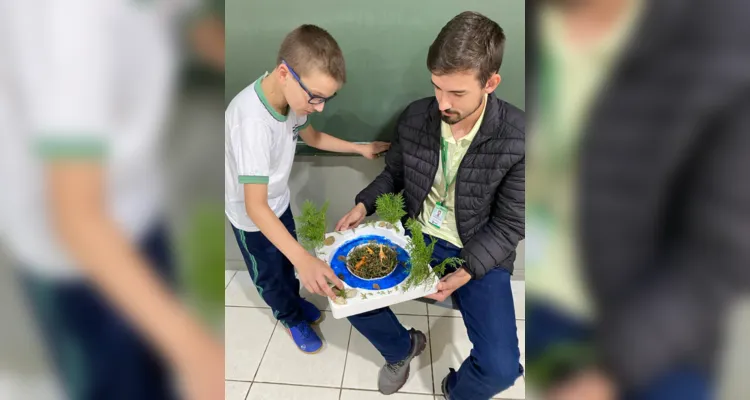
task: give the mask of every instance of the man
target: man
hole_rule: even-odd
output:
[[[407,216],[417,219],[422,224],[426,240],[437,239],[434,255],[438,263],[448,257],[460,256],[465,262],[462,267],[442,277],[433,299],[441,301],[452,295],[461,312],[474,348],[457,372],[451,369],[441,382],[446,399],[488,399],[511,386],[522,373],[510,283],[516,247],[524,234],[524,113],[517,108],[497,98],[493,93],[501,80],[498,72],[501,65],[505,40],[503,30],[494,22],[479,13],[463,12],[445,25],[429,49],[427,62],[436,96],[414,101],[400,116],[391,150],[387,153],[385,170],[355,198],[356,206],[336,224],[338,230],[354,227],[374,211],[376,198],[385,193],[404,192]],[[386,308],[350,317],[352,325],[372,342],[386,360],[378,379],[379,392],[392,394],[404,385],[408,377],[410,361],[426,348],[425,334],[415,330],[408,331],[399,323],[391,310]]]
[[[0,46],[4,55],[0,73],[1,97],[11,93],[19,97],[0,102],[11,109],[0,117],[0,170],[7,227],[3,238],[18,262],[26,292],[67,398],[84,400],[105,399],[175,399],[173,373],[178,373],[190,399],[219,398],[222,392],[223,347],[191,316],[171,289],[174,283],[168,236],[164,224],[167,203],[160,145],[177,81],[176,29],[188,10],[182,2],[151,2],[83,0],[63,3],[35,0],[16,4],[0,3]],[[206,52],[207,48],[223,47],[222,27],[213,16],[196,21],[193,39],[202,43],[198,52],[217,69],[224,69],[220,49]]]
[[[317,353],[322,347],[322,341],[310,326],[321,318],[321,312],[311,303],[300,297],[299,281],[312,293],[335,297],[327,280],[342,288],[341,282],[326,263],[310,254],[297,242],[294,222],[290,206],[290,192],[288,181],[292,168],[298,135],[311,147],[334,152],[357,153],[371,159],[389,148],[388,143],[378,142],[363,145],[347,142],[316,130],[310,124],[309,115],[314,112],[322,112],[327,101],[331,100],[346,81],[344,57],[338,44],[328,32],[314,25],[302,25],[288,34],[284,39],[279,50],[276,67],[270,74],[266,73],[238,94],[226,109],[225,210],[255,286],[276,317],[286,328],[299,350],[308,353]],[[295,267],[300,279],[295,278]]]

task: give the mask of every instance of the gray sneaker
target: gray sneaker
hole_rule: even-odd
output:
[[[386,364],[380,370],[378,378],[378,389],[382,394],[387,395],[393,394],[402,388],[406,382],[409,376],[411,360],[420,355],[426,349],[426,336],[420,331],[410,328],[409,333],[411,340],[411,350],[408,356],[403,360],[393,364]]]

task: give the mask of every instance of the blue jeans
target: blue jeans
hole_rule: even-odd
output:
[[[301,308],[300,285],[299,281],[296,277],[293,263],[260,232],[246,232],[232,226],[234,233],[252,280],[259,294],[272,310],[275,317],[287,328],[295,326],[305,321]],[[296,239],[296,230],[290,206],[282,215],[280,219],[291,235]]]
[[[136,399],[153,400],[176,399],[169,371],[155,351],[101,295],[96,289],[83,281],[61,282],[26,273],[21,275],[24,289],[41,331],[42,335],[67,398],[73,400],[125,400]],[[141,246],[141,250],[164,280],[173,283],[171,254],[165,230],[160,225],[147,236]],[[133,288],[133,295],[137,295],[139,288]]]
[[[593,331],[586,323],[574,319],[549,304],[534,301],[530,301],[527,305],[526,334],[526,358],[531,363],[553,345],[564,343],[582,344],[591,343],[593,336]],[[639,390],[625,390],[619,397],[624,400],[707,400],[712,399],[712,386],[706,375],[692,368],[686,367],[677,367],[654,380]],[[530,369],[527,373],[529,377],[533,377],[534,370]]]
[[[459,368],[448,389],[451,395],[451,400],[464,400],[487,399],[512,386],[523,370],[519,362],[520,354],[516,329],[516,320],[510,284],[510,273],[504,269],[498,268],[491,271],[480,280],[472,280],[454,293],[453,298],[460,310],[473,347],[469,356]],[[408,332],[400,323],[390,308],[384,308],[350,317],[348,321],[375,346],[388,363],[394,363],[404,359],[410,352],[410,338]],[[445,241],[438,239],[433,255],[438,264],[448,257],[458,257],[461,249]],[[429,241],[433,239],[425,234],[425,240]]]

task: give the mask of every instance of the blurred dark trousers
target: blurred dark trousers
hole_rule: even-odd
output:
[[[27,297],[41,329],[43,339],[67,398],[75,400],[150,400],[177,399],[170,373],[157,354],[104,299],[94,288],[82,281],[65,282],[46,279],[22,272],[22,279]],[[172,265],[166,230],[161,225],[148,234],[141,246],[142,252],[167,282],[172,283]],[[138,296],[138,288],[132,288],[133,295]]]
[[[510,283],[510,274],[506,269],[497,268],[488,273],[480,280],[472,280],[454,293],[453,298],[460,310],[473,347],[469,356],[458,369],[456,377],[449,388],[451,396],[450,400],[485,400],[512,386],[524,370],[519,362],[520,354],[518,343],[515,313]],[[353,316],[348,318],[352,325],[375,346],[388,363],[395,363],[405,358],[410,350],[410,339],[407,331],[388,307]],[[448,242],[438,239],[433,255],[436,264],[450,257],[459,257],[461,249]],[[435,379],[439,382],[449,371],[436,372]],[[425,239],[429,244],[432,238],[425,234]]]
[[[300,281],[296,278],[293,264],[260,232],[245,232],[232,226],[234,234],[253,282],[259,294],[273,311],[274,317],[280,321],[287,328],[295,326],[305,321],[300,305]],[[291,235],[297,240],[293,215],[290,207],[282,215],[280,219]]]
[[[591,343],[593,333],[590,326],[580,321],[571,318],[548,304],[535,301],[528,301],[526,309],[526,358],[529,366],[545,352],[556,345],[571,345]],[[621,400],[708,400],[713,399],[712,388],[710,381],[705,375],[689,368],[677,368],[654,380],[643,388],[639,390],[627,390],[619,395]],[[534,368],[529,368],[527,372],[527,382],[534,379]]]

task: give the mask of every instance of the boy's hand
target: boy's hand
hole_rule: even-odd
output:
[[[366,216],[367,212],[364,205],[362,203],[358,203],[352,210],[339,220],[334,230],[338,231],[347,230],[360,225]]]
[[[313,256],[310,256],[295,266],[298,272],[299,278],[303,285],[309,292],[328,297],[333,300],[336,296],[329,285],[328,280],[338,288],[343,290],[344,284],[334,273],[330,266],[323,261]]]
[[[358,153],[364,157],[370,159],[374,159],[380,156],[380,154],[386,151],[390,148],[390,143],[378,141],[375,141],[370,143],[358,145]]]

